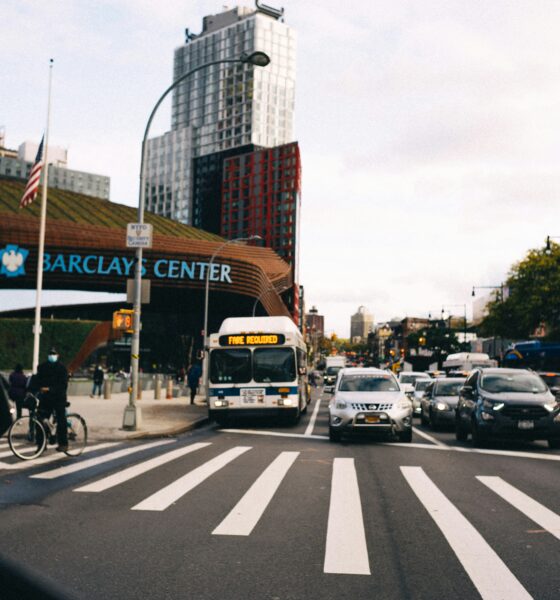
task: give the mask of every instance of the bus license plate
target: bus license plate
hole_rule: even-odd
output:
[[[256,389],[241,389],[241,399],[243,404],[252,404],[257,402],[262,403],[264,400],[264,396],[265,390],[260,388]]]
[[[518,428],[521,429],[526,430],[535,428],[534,427],[534,421],[528,420],[520,420],[518,423]]]

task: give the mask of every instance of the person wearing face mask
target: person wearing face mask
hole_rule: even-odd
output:
[[[67,427],[66,422],[65,410],[67,399],[68,373],[64,365],[59,362],[59,354],[55,348],[50,348],[48,355],[47,360],[39,365],[36,376],[34,379],[34,386],[40,391],[39,415],[41,419],[49,417],[52,412],[55,412],[57,425],[57,437],[58,445],[56,450],[62,452],[68,449]]]

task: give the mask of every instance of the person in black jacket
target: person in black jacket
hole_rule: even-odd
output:
[[[48,418],[53,411],[56,413],[58,447],[55,450],[63,452],[68,449],[67,427],[65,411],[67,398],[68,372],[64,365],[59,362],[59,354],[55,348],[51,348],[48,354],[48,361],[41,363],[38,367],[37,374],[34,380],[34,385],[40,392],[39,415],[41,419]]]
[[[13,372],[9,376],[9,387],[8,391],[10,399],[16,404],[16,413],[17,411],[16,419],[22,416],[23,403],[27,392],[27,378],[23,372],[23,368],[21,364],[17,364]]]

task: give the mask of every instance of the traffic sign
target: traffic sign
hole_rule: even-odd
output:
[[[127,227],[126,246],[130,248],[152,248],[153,227],[151,224],[139,223],[128,223]]]
[[[113,324],[112,322],[113,329],[123,331],[130,333],[133,333],[134,317],[134,311],[129,309],[122,309],[113,313]]]

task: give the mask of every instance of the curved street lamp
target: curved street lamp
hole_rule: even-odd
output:
[[[135,266],[133,315],[134,321],[131,345],[131,385],[128,404],[125,410],[123,420],[123,429],[136,430],[141,422],[141,413],[135,402],[138,391],[138,378],[140,343],[141,309],[141,289],[143,248],[137,248],[136,253]],[[139,200],[137,221],[140,225],[144,224],[145,190],[146,185],[145,166],[147,155],[147,140],[150,128],[156,112],[163,101],[172,90],[196,72],[215,65],[231,63],[242,63],[260,67],[265,67],[270,63],[270,59],[265,52],[256,51],[250,54],[243,53],[239,58],[217,60],[202,64],[192,69],[173,82],[164,92],[155,105],[149,117],[142,142]]]

